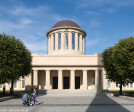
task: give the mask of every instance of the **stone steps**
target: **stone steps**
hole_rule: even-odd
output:
[[[47,92],[47,94],[52,93],[97,93],[93,90],[94,91],[90,90],[79,90],[81,89],[77,90],[69,90],[71,89],[65,90],[58,90],[54,89],[56,90],[52,89],[54,90],[38,90],[38,92],[44,94],[42,93],[46,94]]]

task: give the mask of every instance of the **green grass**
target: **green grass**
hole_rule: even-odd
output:
[[[124,95],[129,96],[134,97],[134,90],[124,90],[121,92],[126,93],[128,93]],[[119,93],[119,90],[111,90],[108,92],[115,93]]]
[[[25,92],[25,90],[14,90],[15,93]],[[6,90],[6,93],[10,93],[10,90]],[[3,93],[2,89],[1,91],[0,89],[0,93]]]
[[[24,90],[14,90],[14,93],[24,93],[26,91]],[[6,95],[4,96],[9,96],[10,94],[10,90],[6,90]],[[3,92],[4,91],[0,90],[0,97],[3,97]]]

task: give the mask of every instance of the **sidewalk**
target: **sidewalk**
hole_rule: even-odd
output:
[[[0,102],[12,99],[15,97],[13,96],[7,96],[9,97],[4,97],[0,98]]]

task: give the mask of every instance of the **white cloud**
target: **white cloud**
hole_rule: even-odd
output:
[[[20,22],[25,25],[32,23],[32,20],[28,19],[21,19]]]
[[[94,11],[86,11],[87,14],[92,15],[99,15],[99,13]]]
[[[3,32],[8,31],[9,32],[14,30],[12,29],[23,29],[25,27],[22,25],[20,25],[16,23],[8,21],[3,21],[5,20],[2,21],[1,19],[0,24],[0,31]]]
[[[105,6],[109,5],[119,7],[130,6],[134,6],[134,1],[132,0],[77,0],[77,2],[76,2],[78,7],[80,8],[84,8],[89,6],[92,7],[98,7]]]
[[[93,21],[90,22],[89,26],[92,27],[98,27],[102,24],[98,21],[93,20]]]
[[[32,53],[45,52],[47,51],[47,43],[45,39],[41,41],[40,41],[33,43],[35,42],[26,43],[26,45],[28,48]]]
[[[0,19],[0,33],[4,33],[8,35],[12,35],[15,36],[16,38],[19,38],[20,40],[23,41],[24,43],[27,46],[28,49],[30,49],[30,50],[32,53],[46,53],[47,52],[47,38],[46,38],[46,33],[52,27],[51,25],[53,25],[55,23],[62,20],[65,20],[65,19],[71,19],[71,20],[75,20],[75,22],[78,22],[79,21],[78,18],[76,18],[75,16],[67,17],[61,15],[63,15],[57,14],[56,13],[52,11],[51,7],[48,6],[42,5],[41,6],[37,6],[37,7],[28,7],[24,5],[23,3],[20,3],[19,5],[17,5],[16,4],[9,7],[9,8],[1,7],[1,5],[0,5],[0,14],[1,14],[2,11],[2,14],[3,14],[2,16],[0,15],[0,18],[3,17],[2,19]],[[12,19],[9,19],[9,18],[15,18],[12,20]],[[3,15],[8,15],[5,17]],[[9,17],[8,19],[7,16]]]
[[[43,12],[46,12],[50,10],[50,8],[46,6],[40,6],[32,8],[30,8],[20,5],[22,6],[13,7],[12,10],[7,11],[10,12],[8,13],[18,16],[16,15],[21,16],[28,15],[32,16],[35,15],[39,15]]]
[[[90,39],[86,40],[86,47],[93,46],[97,45],[99,43],[99,39],[97,38],[92,40]]]
[[[106,7],[105,12],[110,13],[111,13],[115,12],[115,8],[107,8]]]

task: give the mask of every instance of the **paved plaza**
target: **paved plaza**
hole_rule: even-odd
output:
[[[0,102],[0,112],[134,112],[134,99],[116,97],[108,96],[107,96],[104,94],[96,94],[98,95],[90,94],[59,94],[55,93],[57,94],[42,95],[38,96],[37,99],[38,100],[40,104],[38,105],[26,107],[23,106],[21,98],[10,99],[10,100]]]

